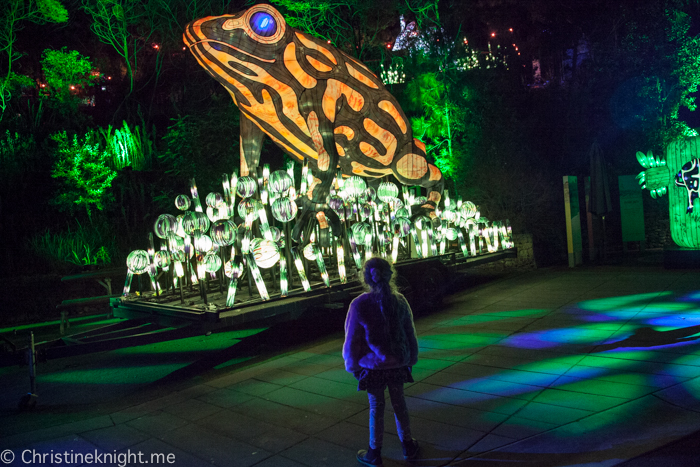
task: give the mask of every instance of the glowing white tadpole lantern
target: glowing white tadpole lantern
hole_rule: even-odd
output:
[[[344,249],[342,245],[338,245],[336,249],[339,275],[341,283],[343,284],[347,283],[347,278],[344,259]]]
[[[130,290],[133,274],[141,274],[147,272],[151,265],[148,254],[145,250],[134,250],[127,256],[126,263],[128,269],[127,271],[127,275],[123,292],[123,296],[126,297]]]
[[[198,191],[195,180],[193,177],[190,181],[190,189],[192,197],[192,200],[194,204],[195,210],[197,212],[203,213],[203,209],[201,203],[201,201],[198,194]]]
[[[462,251],[464,257],[468,257],[469,255],[464,237],[460,229],[457,229],[457,237],[459,241],[460,247]]]
[[[247,256],[247,266],[253,277],[257,288],[260,295],[263,300],[266,301],[270,298],[268,294],[267,289],[257,264],[253,255],[250,252]]]
[[[280,288],[282,297],[286,297],[288,294],[288,276],[286,259],[284,257],[280,257]]]
[[[225,268],[225,273],[230,279],[228,289],[227,291],[226,306],[231,308],[234,304],[236,292],[239,278],[242,274],[243,268],[242,264],[236,263],[232,260],[226,263],[228,267]]]
[[[309,243],[304,249],[304,255],[307,259],[311,260],[315,260],[319,269],[323,281],[327,288],[330,284],[329,277],[322,254],[318,247],[315,243]]]
[[[292,253],[297,271],[300,278],[302,282],[302,285],[305,291],[310,291],[310,285],[304,270],[303,264],[299,255],[296,249],[292,249]]]

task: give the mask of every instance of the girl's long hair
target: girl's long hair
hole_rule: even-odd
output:
[[[399,303],[394,282],[395,271],[391,263],[379,257],[373,257],[366,261],[364,265],[364,281],[375,301],[383,318],[384,330],[388,338],[391,348],[393,354],[401,354],[407,345],[407,339],[399,315]]]

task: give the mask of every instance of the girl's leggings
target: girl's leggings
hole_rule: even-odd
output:
[[[383,443],[384,425],[384,413],[385,405],[384,388],[380,389],[376,388],[367,390],[370,408],[369,413],[369,446],[373,449],[381,448]],[[391,402],[394,411],[398,435],[402,443],[411,440],[410,422],[408,411],[404,397],[403,387],[402,383],[393,383],[388,385]]]

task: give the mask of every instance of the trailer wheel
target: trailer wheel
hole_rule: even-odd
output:
[[[22,396],[19,401],[18,405],[19,411],[24,411],[33,410],[36,406],[38,396],[31,393],[29,393]]]

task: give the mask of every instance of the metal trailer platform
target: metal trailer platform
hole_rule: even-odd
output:
[[[214,281],[209,283],[206,304],[196,287],[186,291],[182,301],[179,293],[171,290],[157,297],[152,292],[138,297],[121,297],[111,299],[110,304],[114,316],[127,319],[144,319],[168,326],[179,326],[186,323],[197,324],[208,330],[238,326],[246,323],[262,321],[269,323],[295,319],[313,309],[342,309],[363,290],[356,271],[348,271],[348,282],[342,285],[339,279],[332,280],[328,288],[318,277],[314,280],[310,277],[311,291],[305,292],[298,283],[291,287],[286,297],[281,297],[279,290],[270,291],[270,300],[264,301],[260,298],[254,286],[239,285],[235,307],[226,307],[226,288]],[[396,284],[414,306],[420,307],[424,302],[428,302],[448,286],[451,272],[481,264],[517,257],[517,249],[510,249],[469,257],[456,253],[422,259],[414,259],[400,262],[394,265],[398,275]]]
[[[218,283],[211,283],[206,305],[197,290],[187,291],[182,302],[179,293],[168,292],[157,298],[149,292],[138,297],[112,298],[110,304],[112,317],[101,315],[97,318],[110,323],[81,326],[87,328],[66,336],[52,338],[48,336],[36,343],[37,358],[41,360],[61,358],[182,338],[230,328],[253,326],[268,326],[300,319],[334,315],[341,320],[350,301],[364,290],[354,271],[345,285],[336,279],[328,288],[320,279],[311,281],[311,291],[305,292],[300,286],[290,287],[288,297],[281,297],[279,290],[271,292],[269,300],[263,302],[253,287],[242,286],[236,295],[237,304],[233,307],[225,307],[225,292],[218,291]],[[407,260],[395,264],[397,287],[408,299],[415,311],[435,306],[444,292],[459,272],[474,266],[517,256],[516,248],[466,258],[456,253],[422,259]],[[12,352],[0,355],[0,366],[21,364],[26,360],[26,348],[19,341],[12,345]]]

